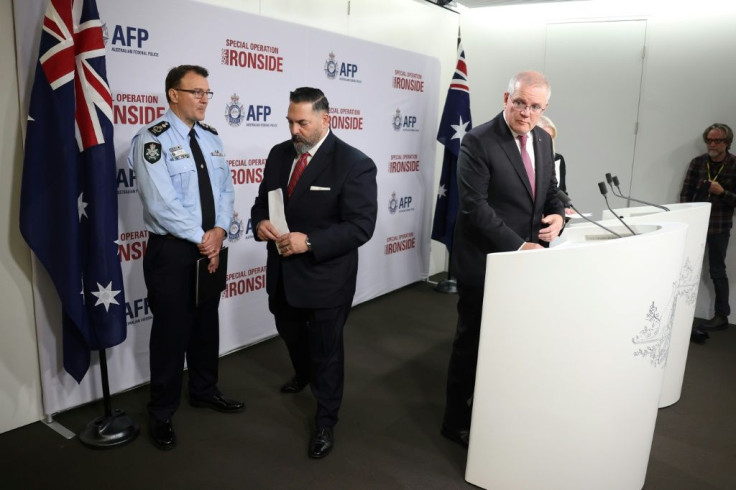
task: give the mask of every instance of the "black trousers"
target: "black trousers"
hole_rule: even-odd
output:
[[[279,280],[276,293],[269,298],[269,307],[275,318],[277,331],[285,342],[297,379],[303,383],[309,382],[311,390],[317,401],[315,420],[316,426],[333,426],[337,423],[344,390],[344,353],[343,330],[352,305],[348,304],[333,308],[296,308],[289,305],[284,294],[283,281]]]
[[[469,429],[471,424],[472,404],[476,373],[483,299],[483,287],[471,287],[458,282],[458,322],[448,369],[446,397],[446,405],[443,423],[455,429]]]
[[[714,285],[715,297],[715,315],[722,316],[727,316],[730,314],[729,295],[729,284],[726,272],[726,267],[725,260],[730,236],[729,232],[715,234],[709,234],[707,238],[707,243],[709,263],[709,272]]]
[[[184,364],[185,358],[189,369],[189,396],[203,399],[217,393],[219,341],[219,320],[218,316],[219,296],[197,308],[194,307],[194,277],[196,260],[201,256],[195,244],[179,239],[150,234],[143,263],[144,277],[148,292],[148,298],[153,317],[149,348],[151,381],[150,390],[149,414],[160,421],[170,419],[180,404]]]

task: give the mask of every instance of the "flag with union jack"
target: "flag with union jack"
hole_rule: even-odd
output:
[[[101,23],[94,0],[50,0],[43,21],[39,53],[28,116],[20,205],[20,227],[22,235],[48,273],[60,298],[62,313],[64,368],[80,383],[90,366],[90,350],[100,350],[119,344],[126,338],[125,305],[121,268],[117,253],[118,226],[115,155],[113,146],[112,97],[106,78],[105,53]]]
[[[458,56],[456,68],[448,91],[438,132],[437,139],[444,147],[444,155],[435,211],[431,238],[444,243],[451,254],[452,249],[453,237],[459,202],[456,171],[460,145],[463,137],[472,127],[470,109],[470,103],[468,77],[465,55],[461,42],[458,42]]]

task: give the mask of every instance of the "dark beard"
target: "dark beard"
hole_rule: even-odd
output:
[[[302,138],[292,137],[292,142],[294,147],[297,154],[298,155],[309,152],[313,148],[314,144],[311,144],[307,141]]]

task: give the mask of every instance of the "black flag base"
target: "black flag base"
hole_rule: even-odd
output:
[[[449,278],[448,279],[438,282],[435,287],[435,291],[442,293],[449,294],[457,294],[457,283],[455,279]]]
[[[99,355],[105,414],[89,422],[86,427],[79,435],[80,441],[87,446],[96,449],[102,449],[122,446],[134,440],[139,433],[139,427],[124,411],[117,409],[113,410],[111,406],[106,355],[105,349],[100,349]]]
[[[124,445],[134,440],[138,435],[140,431],[138,424],[133,421],[124,411],[115,408],[110,415],[105,415],[98,417],[87,424],[84,430],[79,433],[79,438],[82,443],[89,447],[96,449],[102,449],[116,447]]]

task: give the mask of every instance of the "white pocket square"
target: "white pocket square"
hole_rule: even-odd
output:
[[[312,186],[310,187],[310,191],[329,191],[332,189],[328,187]]]

